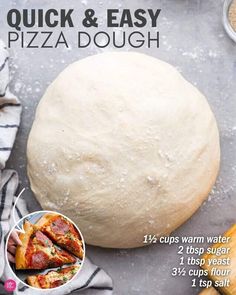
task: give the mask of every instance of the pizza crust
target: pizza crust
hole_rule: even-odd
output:
[[[28,276],[26,279],[26,280],[28,284],[29,285],[36,288],[41,288],[41,287],[38,281],[37,276]]]
[[[40,229],[46,225],[44,224],[46,224],[56,215],[51,213],[47,213],[45,214],[36,222],[36,226]],[[60,216],[59,214],[58,216]]]
[[[16,249],[15,260],[16,263],[15,264],[16,269],[25,269],[27,268],[26,253],[27,248],[31,237],[34,232],[34,227],[30,222],[26,220],[24,223],[23,228],[25,232],[26,233],[20,233],[19,237],[22,243],[22,245],[18,245]]]

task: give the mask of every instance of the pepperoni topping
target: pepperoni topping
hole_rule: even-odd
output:
[[[69,264],[70,263],[74,263],[76,261],[75,257],[66,251],[62,249],[58,249],[58,253],[65,258],[67,258]]]
[[[32,240],[30,240],[27,247],[25,255],[27,262],[27,264],[30,264],[32,253],[33,255],[34,249],[34,248]]]
[[[45,275],[39,275],[41,274],[37,275],[37,278],[39,283],[42,288],[46,288],[46,279]]]
[[[53,282],[51,282],[50,287],[51,288],[53,288],[63,285],[65,282],[62,280],[59,279]]]
[[[45,236],[41,231],[37,231],[35,234],[37,241],[44,246],[49,247],[53,245],[52,241]]]
[[[47,254],[41,251],[36,251],[38,252],[33,253],[31,259],[31,263],[30,263],[32,268],[37,269],[42,269],[47,268],[48,264],[48,258],[49,258]]]
[[[63,235],[67,232],[68,232],[69,228],[69,225],[65,222],[67,221],[65,221],[59,217],[53,221],[50,226],[51,226],[52,231],[56,234]]]

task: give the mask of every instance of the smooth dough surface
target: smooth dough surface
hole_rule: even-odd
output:
[[[27,150],[28,162],[28,173],[32,189],[43,208],[60,212],[72,219],[79,227],[85,239],[86,243],[105,247],[124,248],[143,246],[143,236],[147,234],[164,235],[169,234],[189,218],[207,197],[215,181],[218,172],[220,157],[219,136],[215,118],[204,96],[193,86],[183,78],[173,66],[157,59],[143,54],[131,52],[113,52],[92,56],[74,63],[66,68],[48,88],[39,104],[28,142]]]

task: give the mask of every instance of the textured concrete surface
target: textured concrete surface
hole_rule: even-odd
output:
[[[236,219],[235,215],[236,205],[235,195],[236,177],[236,135],[236,45],[228,37],[224,31],[222,24],[222,13],[223,1],[217,0],[202,1],[172,0],[106,1],[86,1],[70,0],[66,1],[58,0],[48,1],[44,0],[40,1],[40,6],[34,0],[1,0],[0,5],[0,35],[6,42],[8,29],[6,22],[6,13],[11,7],[26,8],[71,8],[75,8],[79,16],[84,8],[94,8],[99,17],[103,17],[105,8],[162,8],[159,21],[160,49],[149,49],[145,47],[137,50],[162,59],[176,66],[188,80],[198,87],[207,97],[218,122],[221,138],[222,159],[220,173],[216,184],[209,198],[192,218],[174,233],[176,235],[185,236],[200,235],[204,236],[222,234]],[[76,60],[101,51],[93,47],[81,50],[75,48],[75,40],[71,41],[71,49],[21,49],[16,45],[11,51],[12,91],[19,96],[24,106],[21,127],[18,133],[13,152],[7,166],[16,169],[20,174],[21,187],[28,187],[25,195],[30,211],[40,209],[30,190],[26,172],[26,146],[28,134],[33,120],[36,107],[47,86],[65,66]],[[114,250],[95,247],[87,247],[88,256],[111,275],[114,281],[114,294],[132,294],[191,295],[198,294],[199,290],[191,288],[191,278],[185,276],[173,278],[171,274],[171,268],[178,265],[177,246],[154,245],[149,247],[129,250]],[[104,18],[101,22],[101,29],[105,29]],[[72,30],[68,30],[67,35],[72,37]]]

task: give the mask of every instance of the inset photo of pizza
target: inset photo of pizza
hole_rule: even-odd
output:
[[[10,267],[15,275],[25,284],[33,288],[46,289],[56,288],[69,282],[81,270],[85,255],[85,246],[83,238],[79,229],[73,222],[65,216],[59,213],[50,211],[37,211],[26,216],[21,219],[10,232],[7,239],[6,256]]]

